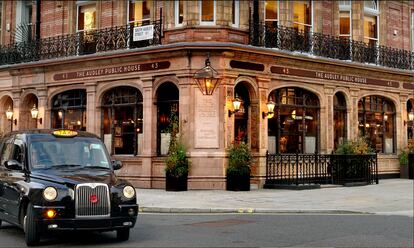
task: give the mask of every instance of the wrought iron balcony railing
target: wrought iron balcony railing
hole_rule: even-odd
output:
[[[151,23],[138,23],[121,26],[112,27],[98,30],[86,31],[77,32],[77,33],[41,39],[37,41],[20,42],[4,46],[0,46],[0,65],[13,64],[36,61],[47,59],[61,58],[71,56],[99,53],[99,52],[116,50],[151,46],[161,44],[162,26],[162,21],[158,20]],[[144,27],[151,24],[153,27],[153,39],[134,41],[134,28],[140,26]]]
[[[271,48],[277,48],[281,50],[292,51],[296,51],[313,55],[341,60],[345,60],[362,63],[366,63],[379,65],[387,67],[409,70],[414,70],[414,52],[400,49],[396,49],[384,46],[371,45],[346,38],[333,36],[319,33],[305,32],[292,28],[280,26],[270,26],[263,23],[254,23],[250,22],[250,45]]]

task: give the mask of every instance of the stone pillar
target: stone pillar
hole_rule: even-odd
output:
[[[334,97],[334,87],[332,87],[326,86],[324,90],[325,90],[325,96],[327,104],[326,114],[326,118],[323,122],[321,117],[321,129],[326,129],[325,135],[326,143],[326,151],[327,153],[331,153],[333,151],[334,147],[334,136],[335,132],[334,127],[334,103],[333,99]],[[322,128],[325,126],[327,128]],[[321,139],[323,138],[322,136]]]
[[[13,109],[12,127],[12,130],[15,131],[20,129],[20,120],[19,116],[20,110],[20,90],[12,90]]]
[[[400,95],[400,102],[401,108],[400,106],[400,111],[397,110],[397,117],[399,111],[401,114],[401,118],[400,125],[398,125],[398,121],[396,121],[396,128],[397,148],[397,153],[402,149],[406,148],[408,144],[408,130],[407,132],[408,124],[408,116],[407,107],[408,95]],[[401,127],[401,129],[399,128],[397,127]]]
[[[37,89],[38,95],[37,94],[38,100],[38,115],[37,128],[42,129],[43,129],[50,126],[48,126],[46,124],[47,119],[49,116],[47,113],[47,90],[45,89]],[[42,118],[42,123],[39,122],[39,119]]]
[[[152,188],[152,157],[156,155],[156,116],[157,106],[154,104],[152,82],[153,84],[152,78],[143,78],[143,121],[143,135],[142,152],[141,156],[142,160],[142,166],[141,175],[143,179],[140,187],[147,188]]]
[[[359,95],[359,90],[350,90],[351,100],[351,107],[350,111],[349,120],[350,122],[348,131],[349,135],[348,134],[349,139],[356,139],[358,136],[358,104],[359,98],[358,93]]]
[[[99,136],[101,135],[100,129],[99,131],[97,127],[101,125],[96,124],[99,122],[99,124],[100,124],[100,120],[101,119],[96,116],[97,112],[99,113],[100,111],[95,111],[97,110],[96,87],[97,83],[95,82],[91,82],[86,84],[87,103],[86,116],[86,131],[93,133]]]

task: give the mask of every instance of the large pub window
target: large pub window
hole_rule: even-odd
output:
[[[343,94],[338,92],[334,96],[333,108],[334,110],[334,149],[335,151],[338,147],[340,145],[346,140],[347,134],[347,127],[346,129],[347,123],[347,111],[346,102],[345,98]]]
[[[102,100],[102,120],[101,131],[104,142],[111,154],[125,154],[136,155],[141,153],[143,138],[143,109],[142,102],[143,100],[141,92],[135,88],[126,86],[121,86],[112,89],[105,93]]]
[[[384,97],[380,96],[367,96],[360,99],[358,103],[358,113],[359,135],[367,138],[371,146],[376,152],[385,153],[395,153],[395,108],[392,102]]]
[[[171,134],[174,123],[178,125],[179,115],[179,91],[176,85],[170,82],[166,82],[159,87],[157,91],[157,151],[157,155],[167,155],[168,153],[169,143],[171,138]]]
[[[248,90],[244,83],[238,83],[235,88],[235,95],[234,97],[239,99],[241,100],[241,104],[239,110],[234,115],[234,123],[235,127],[234,131],[235,143],[248,143],[248,131],[249,111],[250,101],[249,94]]]
[[[273,117],[268,119],[268,148],[270,153],[314,153],[319,151],[320,117],[320,108],[319,101],[316,95],[306,90],[299,88],[293,87],[291,88],[284,88],[275,90],[270,93],[269,99],[273,100],[276,104]]]
[[[62,128],[76,130],[86,130],[86,90],[82,89],[76,89],[63,92],[53,97],[51,106],[52,128]]]
[[[407,129],[407,137],[410,142],[414,142],[414,122],[412,119],[414,115],[414,99],[410,99],[407,103],[407,123],[406,121]]]

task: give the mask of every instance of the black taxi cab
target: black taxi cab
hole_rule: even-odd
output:
[[[16,225],[24,229],[26,245],[38,245],[41,235],[58,230],[76,230],[117,231],[117,240],[124,241],[129,239],[130,228],[134,227],[137,218],[138,208],[135,189],[131,184],[124,180],[117,178],[113,171],[122,168],[122,163],[118,161],[111,161],[105,146],[97,136],[86,132],[67,130],[32,130],[12,132],[5,135],[0,139],[0,226],[3,221]]]

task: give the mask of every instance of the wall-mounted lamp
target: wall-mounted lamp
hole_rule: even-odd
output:
[[[232,115],[240,110],[240,105],[241,107],[242,100],[240,100],[236,95],[236,97],[232,102],[234,111],[233,109],[233,111],[229,110],[228,111],[228,116],[231,117],[231,115]]]
[[[414,111],[411,111],[408,115],[408,120],[412,122],[413,120],[414,122]],[[408,122],[406,121],[404,121],[404,125],[407,125]]]
[[[31,108],[31,113],[32,119],[34,119],[39,120],[39,124],[42,124],[42,118],[38,118],[38,112],[39,114],[38,108],[37,110],[35,103],[32,109]]]
[[[9,121],[11,121],[12,123],[13,121],[16,126],[17,124],[17,119],[14,119],[14,122],[13,119],[13,109],[12,111],[11,106],[8,106],[10,107],[6,110],[5,114],[6,112],[6,116]]]
[[[265,117],[272,118],[273,116],[275,104],[276,103],[271,100],[270,101],[266,103],[268,111],[266,114],[266,112],[262,112],[262,118],[265,119]]]
[[[219,79],[218,73],[214,68],[210,66],[209,55],[208,53],[208,57],[205,61],[205,67],[204,67],[196,72],[193,76],[197,84],[203,95],[212,95],[215,89],[219,83],[220,77]]]

